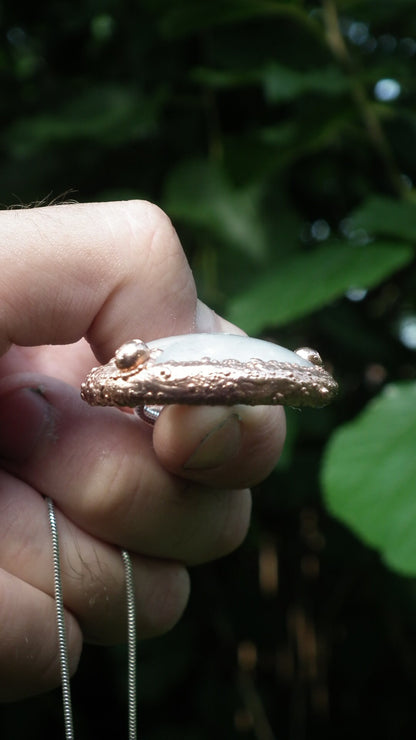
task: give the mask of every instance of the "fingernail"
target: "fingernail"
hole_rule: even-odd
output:
[[[0,397],[0,457],[11,462],[23,462],[28,459],[45,432],[51,429],[52,417],[51,412],[52,408],[45,398],[41,388],[20,388],[9,392]]]
[[[223,464],[236,455],[240,447],[242,433],[240,419],[237,413],[233,413],[210,431],[202,440],[197,448],[182,467],[186,470],[196,470],[213,469]]]

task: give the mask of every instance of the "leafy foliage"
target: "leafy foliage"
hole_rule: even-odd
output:
[[[300,252],[276,265],[274,273],[257,282],[241,296],[237,296],[228,308],[231,320],[240,325],[250,333],[261,332],[267,327],[284,324],[304,316],[338,298],[343,297],[349,289],[359,286],[366,289],[378,284],[392,272],[406,265],[413,257],[412,246],[376,242],[371,244],[363,245],[328,243],[306,253]],[[314,276],[313,288],[311,284],[311,276]]]
[[[416,541],[414,536],[416,524],[416,500],[414,494],[414,483],[416,479],[416,459],[414,453],[416,442],[416,382],[408,382],[386,386],[382,394],[371,402],[359,416],[349,423],[339,428],[333,436],[327,452],[323,473],[323,483],[327,493],[327,501],[330,511],[347,523],[368,543],[379,550],[388,564],[407,575],[413,575],[416,571]]]
[[[288,413],[288,442],[282,463],[256,494],[253,527],[245,546],[234,557],[194,571],[194,592],[187,615],[171,635],[142,647],[140,690],[143,735],[147,740],[257,737],[318,738],[411,738],[414,733],[414,668],[416,657],[414,514],[414,389],[415,369],[416,117],[416,19],[413,0],[221,0],[145,0],[141,3],[90,0],[78,6],[63,0],[46,6],[3,5],[0,53],[1,96],[0,199],[5,205],[27,204],[68,194],[83,201],[131,197],[153,199],[167,210],[182,238],[203,299],[248,330],[292,346],[315,345],[336,373],[341,389],[339,401],[325,410]],[[90,648],[73,683],[81,736],[118,737],[124,724],[123,655]],[[2,710],[5,737],[57,737],[61,732],[59,695],[27,703],[24,713],[12,707]],[[105,688],[90,679],[108,671],[115,683]],[[321,499],[320,466],[329,439],[322,476],[326,499]],[[91,704],[84,713],[79,705],[88,694]]]
[[[416,239],[416,204],[412,201],[401,201],[374,194],[351,214],[351,221],[350,228],[355,229],[363,229],[370,234],[389,236],[400,239],[409,240],[414,243]]]

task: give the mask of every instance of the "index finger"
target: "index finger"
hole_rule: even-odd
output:
[[[175,231],[168,217],[156,206],[144,201],[128,201],[107,203],[63,205],[16,211],[3,211],[0,215],[0,256],[2,267],[0,282],[0,354],[6,352],[11,344],[26,346],[73,343],[85,335],[99,360],[106,360],[120,343],[135,336],[150,338],[194,331],[198,318],[198,305],[193,277]],[[207,310],[205,314],[206,332],[218,326],[215,315]]]

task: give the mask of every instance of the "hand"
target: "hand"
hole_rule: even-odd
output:
[[[80,398],[79,385],[92,365],[108,359],[122,342],[135,337],[147,340],[184,332],[237,330],[197,300],[193,277],[169,219],[156,207],[144,202],[57,206],[0,213],[0,459],[0,700],[13,700],[50,689],[60,683],[55,623],[50,532],[44,495],[56,502],[71,671],[76,669],[84,639],[105,645],[124,640],[126,629],[124,572],[119,548],[130,550],[136,587],[138,634],[143,638],[165,632],[180,618],[190,593],[187,567],[231,552],[244,538],[250,518],[250,486],[266,476],[277,462],[284,439],[284,416],[281,408],[214,408],[166,407],[153,429],[131,415],[112,408],[89,408]]]

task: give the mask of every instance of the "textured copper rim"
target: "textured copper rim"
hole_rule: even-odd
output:
[[[133,368],[121,370],[114,358],[106,365],[92,369],[81,388],[81,397],[91,405],[130,407],[149,405],[183,404],[192,405],[232,405],[240,403],[250,405],[287,405],[297,407],[307,406],[318,407],[324,406],[334,398],[338,389],[337,383],[322,366],[311,364],[305,365],[271,360],[265,361],[258,359],[241,362],[233,359],[217,361],[209,358],[187,362],[173,361],[156,363],[149,360]]]

